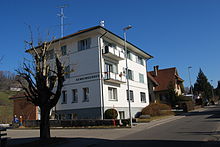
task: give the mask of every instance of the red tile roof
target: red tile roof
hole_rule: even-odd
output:
[[[159,85],[159,84],[149,72],[148,71],[147,75],[150,80],[157,86]]]
[[[155,91],[161,91],[168,90],[169,85],[172,81],[172,83],[176,81],[174,80],[178,80],[179,82],[183,82],[183,81],[179,76],[176,68],[174,67],[175,68],[160,69],[158,70],[157,75],[157,76],[154,75],[154,71],[147,72],[160,84],[155,88]]]

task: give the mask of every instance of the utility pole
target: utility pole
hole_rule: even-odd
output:
[[[192,67],[190,65],[188,68],[188,72],[190,85],[190,93],[193,94],[191,81],[190,70]]]
[[[59,6],[60,10],[60,12],[61,13],[57,14],[60,18],[60,33],[62,39],[64,35],[64,19],[65,17],[64,12],[64,8],[68,6],[66,5],[62,5],[64,6]]]
[[[128,58],[127,60],[128,57],[126,43],[127,42],[126,37],[126,31],[132,28],[132,26],[130,25],[128,26],[124,28],[123,27],[124,35],[124,47],[125,53],[126,57],[125,55],[126,59],[126,73],[127,87],[127,93],[129,108],[129,113],[130,123],[130,127],[134,126],[133,125],[132,122],[131,107],[130,91],[129,85],[128,70],[128,60],[127,62]]]

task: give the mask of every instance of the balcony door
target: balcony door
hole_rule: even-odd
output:
[[[109,72],[113,73],[117,73],[117,65],[112,63],[105,63],[105,72],[109,73]]]

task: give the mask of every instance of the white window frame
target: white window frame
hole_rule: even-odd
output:
[[[130,92],[129,97],[130,95],[130,101],[133,102],[134,102],[134,94],[133,90],[129,90]],[[128,95],[128,90],[126,90],[127,98],[127,100],[129,100]]]
[[[146,93],[144,92],[140,92],[140,95],[141,103],[146,103]],[[143,98],[143,96],[144,96],[144,97]]]
[[[72,89],[72,103],[78,103],[78,90],[76,89]]]
[[[133,71],[129,69],[128,70],[128,75],[127,75],[129,80],[134,80],[134,71]]]
[[[64,45],[62,46],[61,47],[61,52],[62,56],[67,55],[67,47],[68,46]]]
[[[108,87],[108,97],[109,101],[117,101],[118,100],[117,89],[118,88]]]
[[[78,51],[86,50],[87,49],[91,48],[91,38],[85,38],[87,39],[79,40],[78,43]]]
[[[89,102],[89,89],[90,88],[86,87],[81,89],[83,89],[83,102]]]
[[[64,90],[62,92],[62,104],[67,104],[67,92],[68,91]]]
[[[139,82],[141,83],[145,83],[144,74],[139,73]]]

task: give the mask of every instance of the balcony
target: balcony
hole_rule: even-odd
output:
[[[116,60],[124,60],[125,58],[125,57],[124,53],[117,49],[110,46],[105,46],[104,51],[103,49],[103,54],[108,57],[111,58],[115,59]]]
[[[104,80],[110,82],[119,84],[126,83],[126,77],[124,75],[110,72],[104,72]]]

